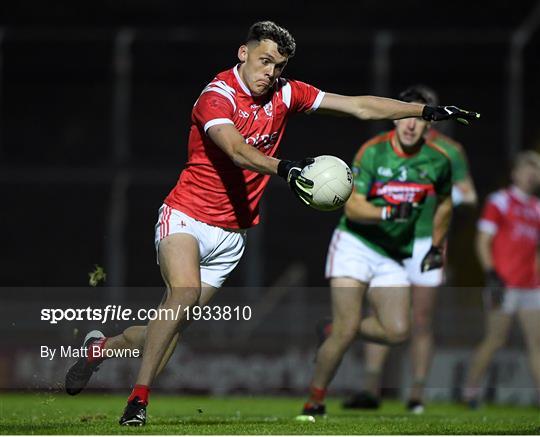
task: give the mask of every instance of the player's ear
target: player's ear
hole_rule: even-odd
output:
[[[247,55],[248,49],[247,45],[243,44],[245,45],[241,45],[238,50],[238,58],[240,61],[241,62],[245,62],[247,59]]]

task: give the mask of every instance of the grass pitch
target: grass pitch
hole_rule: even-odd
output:
[[[402,404],[395,401],[385,401],[381,410],[368,412],[341,410],[338,399],[327,402],[328,419],[317,419],[316,423],[296,422],[294,418],[300,411],[304,399],[279,397],[237,397],[219,398],[166,396],[152,395],[147,426],[139,428],[120,427],[117,422],[125,404],[126,396],[102,394],[82,394],[76,397],[43,393],[30,394],[0,394],[0,434],[540,434],[540,410],[534,408],[494,406],[486,406],[476,411],[469,411],[463,406],[448,404],[429,404],[424,415],[417,416],[406,413]]]

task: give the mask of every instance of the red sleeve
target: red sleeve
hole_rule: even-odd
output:
[[[496,233],[500,225],[502,224],[503,216],[500,210],[494,202],[489,199],[485,203],[478,225],[478,230],[488,233],[492,235]]]
[[[206,132],[210,126],[220,124],[234,124],[233,120],[234,108],[234,100],[228,96],[220,94],[218,92],[209,91],[203,92],[195,104],[192,113],[192,118],[193,122],[199,125]]]
[[[322,100],[324,93],[315,87],[304,82],[293,80],[287,80],[291,88],[291,98],[290,111],[295,113],[300,112],[311,112],[316,110]]]

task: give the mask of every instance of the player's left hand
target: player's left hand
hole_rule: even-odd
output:
[[[422,118],[428,121],[437,121],[453,119],[465,125],[469,125],[471,121],[475,121],[480,118],[480,114],[476,112],[463,110],[455,106],[431,106],[425,105],[423,111]]]
[[[421,263],[421,272],[425,272],[443,267],[444,261],[444,251],[442,247],[431,246],[428,252],[423,259]]]
[[[309,205],[313,197],[312,191],[311,190],[314,185],[313,181],[302,176],[301,173],[303,168],[311,164],[315,161],[314,158],[305,158],[298,161],[282,160],[279,162],[277,171],[278,175],[282,177],[286,180],[296,197],[300,199],[304,204]]]

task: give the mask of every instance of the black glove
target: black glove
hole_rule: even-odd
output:
[[[302,169],[315,161],[314,158],[305,158],[299,161],[281,160],[278,165],[277,174],[286,180],[296,197],[300,199],[304,204],[309,205],[312,198],[312,194],[311,189],[314,185],[313,181],[306,178],[301,175]]]
[[[503,304],[503,299],[506,285],[503,280],[494,269],[490,269],[485,272],[485,288],[489,295],[490,303],[493,307],[498,307]]]
[[[390,205],[384,206],[381,215],[382,220],[386,220],[398,222],[405,222],[411,217],[414,207],[413,203],[409,202],[405,202],[395,205]]]
[[[439,121],[443,120],[454,119],[459,122],[468,126],[470,121],[474,121],[480,118],[480,114],[476,112],[469,111],[463,110],[455,106],[430,106],[426,105],[423,109],[422,118],[428,121]]]
[[[444,251],[442,247],[431,246],[431,247],[423,259],[421,263],[421,273],[425,272],[443,267],[444,263]]]

